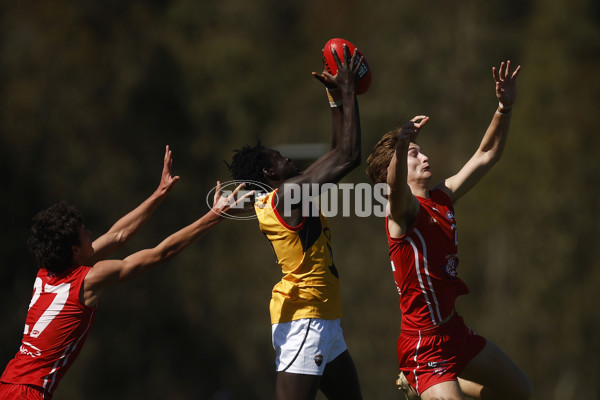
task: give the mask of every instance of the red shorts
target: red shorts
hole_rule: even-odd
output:
[[[409,382],[417,391],[420,396],[427,389],[436,384],[457,379],[459,375],[470,360],[483,349],[486,343],[486,339],[478,335],[465,325],[462,317],[455,315],[451,320],[441,326],[428,330],[402,330],[397,345],[397,349],[400,369],[404,374]]]
[[[5,400],[47,400],[51,399],[51,396],[47,394],[45,395],[42,391],[37,389],[33,386],[26,385],[22,384],[15,384],[0,382],[0,399]]]

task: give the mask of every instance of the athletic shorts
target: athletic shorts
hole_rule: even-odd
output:
[[[330,320],[312,318],[308,319],[302,319],[284,323],[272,324],[272,336],[273,346],[276,352],[276,371],[312,375],[323,375],[326,364],[332,361],[347,349],[339,319]]]
[[[21,384],[15,384],[0,382],[0,399],[5,400],[47,400],[51,399],[51,396],[47,394],[46,395],[41,391],[32,386]]]
[[[409,383],[416,389],[419,395],[432,386],[443,382],[456,380],[465,367],[484,347],[487,339],[476,334],[466,325],[460,316],[454,316],[450,321],[440,326],[426,331],[412,330],[402,330],[397,345],[397,349],[400,369],[404,374]]]

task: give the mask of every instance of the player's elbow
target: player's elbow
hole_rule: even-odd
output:
[[[358,167],[361,163],[361,154],[359,150],[352,152],[346,156],[342,162],[343,163],[343,167],[348,173]]]
[[[502,155],[502,151],[500,151],[489,155],[489,157],[487,157],[486,163],[488,166],[490,168],[496,164],[500,161]]]
[[[498,162],[502,156],[504,151],[504,142],[497,142],[489,146],[482,146],[479,150],[480,158],[486,163],[492,165]]]
[[[131,239],[132,235],[128,234],[125,230],[121,229],[119,230],[118,230],[112,234],[112,241],[116,246],[121,247],[125,246]]]
[[[333,150],[330,154],[331,157],[327,169],[334,178],[334,181],[337,181],[346,175],[360,165],[360,152],[354,152],[352,151],[348,152],[344,152],[337,150]]]
[[[345,166],[348,171],[349,172],[353,170],[358,167],[361,163],[360,158],[355,158],[357,159],[352,159],[348,161],[345,165]]]
[[[477,160],[479,165],[484,168],[488,169],[490,168],[500,161],[503,152],[502,149],[494,149],[492,150],[484,151],[480,151],[479,155],[476,160]]]

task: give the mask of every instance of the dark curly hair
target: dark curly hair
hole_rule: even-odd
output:
[[[28,240],[27,244],[30,250],[37,262],[39,268],[45,268],[50,271],[56,273],[60,273],[71,267],[73,261],[72,250],[72,245],[80,245],[79,234],[79,230],[83,223],[83,219],[81,213],[74,207],[64,202],[60,202],[40,212],[33,219],[33,224],[31,228],[31,234]]]
[[[255,181],[265,183],[263,172],[263,168],[268,168],[272,166],[270,159],[264,152],[265,147],[261,145],[259,140],[255,146],[245,145],[240,150],[234,150],[234,155],[231,164],[226,163],[228,168],[232,175],[233,179],[240,183],[246,182],[246,190],[261,190],[262,188],[256,185],[252,185],[250,181]]]

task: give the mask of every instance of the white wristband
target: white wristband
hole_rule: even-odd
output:
[[[343,103],[342,99],[341,94],[338,88],[331,88],[333,89],[326,88],[326,92],[328,97],[329,103],[331,108],[343,106],[342,105]]]

